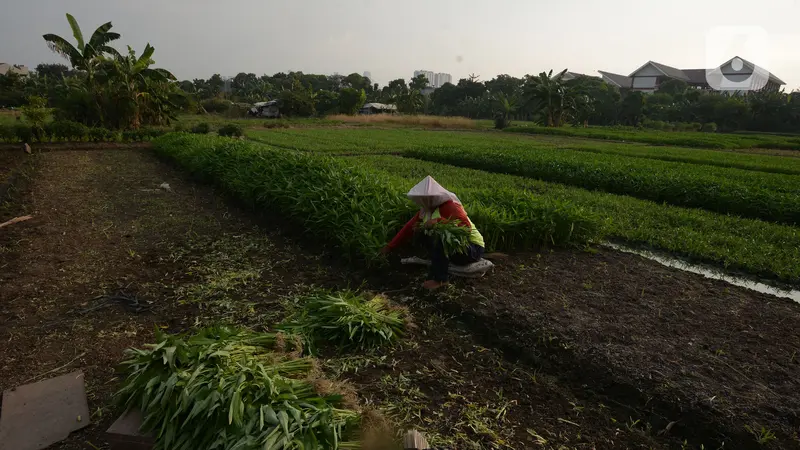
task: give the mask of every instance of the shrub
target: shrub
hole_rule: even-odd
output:
[[[122,132],[122,140],[126,142],[132,142],[141,140],[141,135],[139,130],[126,130]]]
[[[651,122],[650,127],[654,129],[663,131],[667,129],[668,128],[668,124],[666,122],[658,120],[656,120]]]
[[[47,107],[47,99],[39,96],[32,96],[28,98],[28,104],[22,107],[21,106],[22,113],[26,120],[32,124],[42,127],[52,114],[52,109]]]
[[[228,118],[243,118],[247,117],[249,111],[252,105],[239,103],[234,103],[225,111],[223,115]]]
[[[223,126],[218,131],[219,136],[232,137],[238,137],[243,135],[242,127],[236,124],[231,123]]]
[[[497,116],[496,114],[494,121],[494,125],[495,129],[497,129],[501,130],[506,128],[510,126],[510,122],[504,115],[500,114],[498,114]]]
[[[289,125],[283,121],[277,120],[270,120],[272,121],[267,121],[263,123],[263,127],[268,129],[277,128],[289,128]]]
[[[14,126],[10,125],[0,124],[0,140],[7,142],[17,142],[17,135]]]
[[[44,142],[46,137],[45,130],[43,126],[38,124],[35,124],[30,127],[31,138],[37,142]]]
[[[673,127],[674,131],[689,131],[690,129],[690,124],[681,122],[677,122],[673,124]]]
[[[58,120],[49,124],[48,130],[52,139],[70,141],[82,141],[89,137],[89,128],[80,123],[66,120]]]
[[[154,139],[163,135],[167,133],[167,131],[162,129],[156,128],[145,128],[140,130],[140,138],[143,140],[148,139]]]
[[[201,105],[206,112],[211,113],[223,113],[227,111],[232,106],[232,102],[223,99],[213,98],[214,99],[209,99],[202,102]]]
[[[114,133],[106,128],[99,127],[89,128],[89,139],[94,142],[109,142],[114,140]]]
[[[712,133],[717,131],[717,124],[713,122],[709,122],[702,125],[701,131],[706,132],[712,132]]]
[[[15,134],[18,140],[24,143],[28,143],[32,142],[33,132],[32,134],[31,126],[21,123],[17,123],[14,127]]]
[[[210,132],[210,125],[207,123],[203,122],[198,124],[191,129],[191,132],[197,134],[206,134]]]
[[[693,122],[689,124],[689,129],[692,131],[701,131],[702,127],[702,124],[698,122]]]
[[[315,115],[315,106],[313,101],[305,91],[297,91],[283,90],[279,96],[280,102],[280,110],[282,115],[300,117],[309,117]]]
[[[178,123],[177,122],[173,128],[174,133],[175,132],[182,132],[186,131],[186,127],[183,123],[179,122]]]

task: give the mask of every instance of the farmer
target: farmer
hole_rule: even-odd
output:
[[[420,207],[419,211],[398,233],[382,251],[385,255],[410,240],[419,226],[429,226],[442,220],[457,221],[459,226],[470,228],[469,244],[464,253],[455,254],[448,258],[440,239],[431,238],[427,243],[430,250],[431,264],[428,279],[423,283],[423,287],[432,290],[440,288],[448,282],[448,270],[450,262],[459,265],[467,265],[481,260],[484,253],[484,240],[479,231],[473,226],[457,196],[444,188],[431,177],[427,176],[407,193],[408,197]]]

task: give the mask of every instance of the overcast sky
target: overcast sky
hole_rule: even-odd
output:
[[[64,13],[73,13],[87,36],[100,24],[112,20],[115,30],[123,35],[117,47],[131,45],[140,52],[148,41],[156,48],[156,65],[171,70],[179,79],[206,78],[215,73],[232,76],[239,72],[272,73],[292,70],[327,74],[371,71],[374,80],[383,84],[396,77],[410,78],[417,69],[451,73],[455,81],[474,72],[483,81],[502,73],[518,76],[553,69],[595,74],[598,69],[627,75],[649,60],[681,68],[700,68],[706,66],[709,43],[722,55],[717,65],[737,54],[767,68],[787,83],[787,92],[800,86],[800,29],[796,26],[800,11],[798,0],[658,0],[423,0],[226,0],[0,0],[0,62],[29,65],[62,61],[46,47],[41,34],[56,33],[73,40]],[[744,34],[726,44],[717,26],[740,27]]]

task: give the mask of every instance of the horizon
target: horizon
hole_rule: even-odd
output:
[[[372,81],[384,85],[396,78],[411,79],[416,69],[452,74],[454,84],[473,73],[485,82],[503,73],[520,78],[527,74],[563,70],[597,76],[599,70],[627,75],[650,60],[677,68],[708,68],[714,52],[719,65],[735,55],[758,64],[786,82],[787,93],[800,88],[800,36],[794,32],[792,19],[800,9],[796,0],[768,0],[755,12],[745,1],[712,1],[701,4],[680,0],[668,5],[644,4],[632,11],[633,0],[610,0],[588,4],[570,0],[556,4],[538,5],[520,0],[505,0],[490,4],[444,0],[433,4],[412,0],[399,9],[387,2],[302,0],[291,4],[268,5],[252,0],[239,0],[222,7],[209,1],[174,0],[166,5],[147,0],[132,4],[109,3],[98,0],[43,0],[14,4],[13,12],[0,19],[0,39],[5,43],[0,62],[25,65],[32,69],[40,63],[69,63],[48,49],[41,35],[52,32],[75,42],[64,14],[73,14],[86,35],[108,20],[122,37],[115,47],[123,51],[129,44],[140,53],[147,42],[154,46],[156,66],[171,70],[179,80],[211,77],[215,72],[228,78],[242,72],[260,75],[294,71],[324,75],[372,72]],[[744,33],[720,45],[715,33],[726,25]]]

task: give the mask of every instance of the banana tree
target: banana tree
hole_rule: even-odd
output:
[[[525,85],[525,93],[527,97],[526,109],[535,114],[540,111],[544,112],[547,126],[552,127],[560,127],[568,117],[569,112],[571,108],[570,103],[570,94],[563,78],[567,68],[554,76],[552,70],[548,73],[543,72],[536,76],[527,75]]]
[[[129,113],[127,126],[136,129],[140,127],[143,110],[147,109],[148,113],[156,113],[160,116],[161,112],[168,111],[164,104],[166,98],[164,85],[176,79],[172,73],[164,69],[149,67],[155,62],[152,58],[155,49],[148,43],[142,54],[138,57],[133,49],[129,46],[127,55],[117,57],[106,61],[109,89],[114,93],[118,101],[123,103]]]
[[[397,105],[401,112],[409,114],[416,114],[421,110],[424,105],[425,101],[421,92],[415,89],[410,89],[405,93],[400,95],[397,101]]]
[[[55,34],[46,34],[42,36],[52,51],[68,59],[73,68],[87,73],[87,84],[92,86],[97,69],[101,63],[101,58],[105,55],[116,57],[120,56],[118,51],[108,44],[120,38],[120,34],[111,31],[112,23],[108,22],[97,28],[91,36],[88,42],[85,41],[82,31],[74,17],[70,14],[65,14],[71,28],[77,45],[74,45],[64,38]]]

